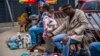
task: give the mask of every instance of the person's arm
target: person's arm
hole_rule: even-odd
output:
[[[44,31],[47,31],[48,29],[48,25],[49,21],[47,16],[46,15],[43,19],[44,25]]]
[[[74,30],[76,34],[79,34],[83,31],[88,27],[88,22],[86,17],[83,11],[81,11],[78,17],[79,22],[80,20],[81,26],[77,28]]]
[[[57,23],[55,19],[51,18],[50,21],[51,28],[50,26],[49,31],[52,32],[57,29]]]
[[[51,33],[54,35],[56,35],[61,32],[66,28],[66,22],[63,23],[63,24],[59,26],[56,30]]]

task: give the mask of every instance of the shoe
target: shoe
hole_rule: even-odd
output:
[[[35,45],[29,48],[30,52],[33,52],[34,50],[38,45]]]

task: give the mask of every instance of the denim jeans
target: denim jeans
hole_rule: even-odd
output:
[[[78,42],[74,40],[69,38],[69,39],[66,45],[62,45],[60,42],[65,38],[68,36],[67,35],[66,33],[62,33],[62,34],[57,35],[53,37],[53,41],[55,45],[58,49],[62,51],[63,56],[69,56],[70,45],[73,44],[77,43]]]
[[[36,38],[37,36],[36,35],[40,33],[43,33],[43,28],[41,27],[39,27],[35,25],[33,26],[29,29],[29,33],[31,37],[32,45],[32,46],[37,45]]]
[[[89,45],[89,49],[91,54],[91,56],[100,56],[100,42],[94,42]]]

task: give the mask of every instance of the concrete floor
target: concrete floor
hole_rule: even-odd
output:
[[[15,50],[11,50],[7,47],[6,42],[6,41],[8,38],[13,36],[16,35],[17,31],[18,33],[18,27],[2,27],[4,28],[0,28],[0,56],[21,56],[19,55],[23,52],[29,52],[25,49],[21,49]],[[25,34],[25,33],[24,32],[24,34]]]

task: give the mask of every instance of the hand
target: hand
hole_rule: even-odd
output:
[[[52,40],[52,37],[48,37],[45,39],[49,40]]]
[[[66,45],[69,38],[70,37],[65,37],[62,41],[63,44]]]
[[[51,33],[49,33],[47,34],[49,38],[53,37],[53,34]]]
[[[45,34],[44,35],[45,39],[51,40],[52,36],[53,36],[52,33],[47,33]]]

